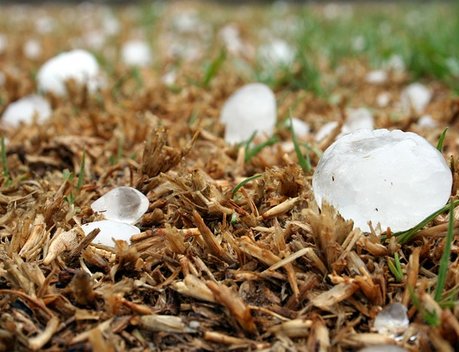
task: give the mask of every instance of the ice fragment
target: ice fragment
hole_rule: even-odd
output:
[[[151,64],[152,60],[152,56],[150,48],[147,43],[141,40],[132,40],[125,43],[122,48],[122,59],[125,64],[129,66],[134,66],[145,67]]]
[[[102,213],[106,219],[132,224],[136,223],[148,209],[149,202],[147,197],[137,190],[131,187],[118,187],[110,191],[92,203],[91,207],[93,211]]]
[[[38,95],[28,95],[12,103],[10,103],[4,112],[1,119],[1,124],[9,128],[13,128],[17,127],[22,123],[31,123],[36,115],[38,122],[43,122],[51,116],[52,111],[50,105],[46,99]]]
[[[419,83],[412,83],[403,90],[401,94],[401,101],[402,107],[404,111],[409,112],[413,108],[415,112],[419,114],[423,112],[427,106],[431,99],[432,94],[430,90],[425,86]]]
[[[135,234],[141,233],[137,227],[121,222],[110,220],[102,220],[85,224],[81,226],[86,236],[95,229],[100,229],[100,231],[93,241],[93,243],[100,244],[107,246],[113,247],[114,245],[113,239],[118,240],[122,240],[126,241],[130,244],[130,238]]]
[[[240,143],[250,138],[253,133],[271,135],[274,129],[276,121],[276,103],[274,94],[268,86],[260,83],[252,83],[244,86],[235,92],[225,103],[222,109],[220,117],[221,122],[226,125],[225,132],[225,141],[229,143]]]
[[[360,130],[343,136],[336,141],[324,152],[314,173],[312,182],[314,195],[319,206],[325,201],[334,205],[344,218],[354,220],[355,226],[365,230],[369,229],[367,222],[371,221],[375,227],[379,222],[384,230],[389,227],[394,231],[404,231],[414,226],[426,217],[443,206],[447,201],[451,192],[452,180],[451,172],[441,153],[423,138],[413,132],[391,131],[381,129],[372,131]]]
[[[404,332],[408,328],[409,324],[409,320],[407,316],[407,308],[403,305],[399,303],[393,303],[388,305],[381,311],[377,315],[374,322],[374,327],[378,333],[385,335],[389,335],[394,337]]]
[[[48,60],[39,70],[37,76],[39,90],[46,92],[50,92],[61,97],[67,94],[65,82],[68,80],[74,80],[79,84],[86,84],[90,92],[95,90],[100,86],[99,76],[99,67],[97,62],[93,55],[86,51],[79,49],[62,53]]]

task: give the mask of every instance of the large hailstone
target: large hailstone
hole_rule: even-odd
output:
[[[102,213],[105,219],[116,221],[129,224],[135,224],[145,213],[148,209],[149,205],[149,201],[147,197],[137,190],[131,187],[124,187],[118,187],[110,191],[92,203],[91,207],[94,212]]]
[[[244,86],[235,92],[225,103],[222,109],[220,117],[221,122],[226,125],[224,138],[227,143],[239,143],[248,140],[255,131],[258,134],[272,135],[276,121],[276,103],[274,94],[268,86],[260,83],[252,83]]]
[[[52,58],[45,62],[38,72],[37,77],[38,85],[38,89],[43,92],[50,92],[59,96],[64,96],[67,92],[65,84],[67,80],[75,80],[78,84],[87,85],[88,90],[92,92],[100,87],[99,72],[99,66],[94,56],[85,50],[78,49],[62,53]]]
[[[312,182],[314,194],[319,207],[324,200],[336,207],[344,218],[353,220],[356,227],[366,230],[370,229],[367,222],[371,221],[374,226],[379,222],[383,230],[389,227],[394,231],[404,231],[414,226],[446,203],[450,194],[452,183],[451,172],[441,153],[423,138],[414,133],[397,130],[391,131],[381,129],[372,131],[360,130],[341,137],[324,152],[314,173]]]
[[[1,124],[9,128],[16,128],[22,123],[28,124],[32,122],[34,117],[36,117],[38,122],[43,122],[51,116],[52,110],[48,101],[44,98],[38,95],[28,95],[14,102],[10,103],[2,115]]]
[[[85,234],[85,235],[89,235],[94,229],[100,229],[100,231],[97,235],[92,242],[97,244],[101,244],[107,246],[113,247],[114,245],[113,239],[116,240],[123,240],[130,243],[130,239],[133,235],[141,233],[137,227],[126,223],[110,220],[102,220],[85,224],[81,226]]]

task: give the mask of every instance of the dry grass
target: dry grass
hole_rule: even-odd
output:
[[[8,138],[7,161],[11,179],[0,178],[0,350],[142,351],[147,350],[181,351],[204,350],[345,351],[368,345],[385,343],[402,345],[410,351],[451,350],[459,341],[459,313],[454,293],[451,306],[437,304],[430,295],[434,288],[448,220],[441,216],[411,242],[401,247],[393,237],[382,243],[376,235],[355,230],[330,207],[319,210],[313,199],[310,175],[305,175],[298,165],[295,152],[284,152],[279,144],[266,148],[245,164],[244,148],[230,147],[222,139],[223,128],[217,121],[222,102],[246,80],[228,62],[207,88],[193,83],[202,78],[201,61],[175,66],[179,77],[173,89],[162,84],[160,76],[175,61],[162,56],[156,68],[139,70],[142,83],[108,51],[107,88],[92,96],[84,88],[68,85],[72,93],[65,99],[52,98],[54,112],[51,121],[3,133]],[[342,121],[345,105],[375,107],[376,126],[417,131],[434,144],[445,126],[450,126],[443,150],[457,166],[459,101],[440,82],[428,82],[435,94],[428,110],[439,124],[438,128],[424,130],[415,124],[419,116],[407,114],[393,120],[394,105],[377,109],[375,95],[386,90],[396,98],[409,77],[395,73],[383,86],[371,86],[363,80],[368,68],[364,61],[343,62],[347,74],[336,76],[341,103],[337,105],[306,91],[277,88],[279,118],[292,114],[310,123],[314,133],[325,121]],[[151,206],[138,225],[143,232],[133,237],[131,246],[119,241],[114,249],[90,245],[90,238],[85,238],[78,226],[96,219],[89,204],[115,186],[135,186],[148,197]],[[46,58],[67,47],[68,38],[78,38],[85,25],[65,26],[66,11],[54,10],[63,31],[42,36],[45,53],[35,61],[26,60],[19,49],[20,40],[34,31],[24,21],[24,28],[9,35],[16,40],[0,58],[0,71],[5,72],[5,84],[0,89],[0,113],[8,103],[36,89],[32,74]],[[372,331],[373,319],[384,305],[396,301],[408,305],[411,325],[399,341]],[[445,289],[450,293],[456,292],[459,282],[457,247],[453,244],[453,255]],[[404,276],[398,283],[389,270],[388,261],[398,252]],[[83,187],[77,188],[77,178],[63,178],[64,169],[78,174],[84,152],[86,156]],[[122,21],[133,34],[132,10],[119,10]],[[240,181],[259,172],[262,176],[245,185],[233,197],[232,190]],[[304,141],[321,151],[335,138],[317,144],[312,135]],[[279,126],[278,134],[282,141],[291,141],[290,131]],[[437,324],[430,327],[425,312],[436,312]],[[15,13],[14,9],[1,9],[0,20]],[[116,48],[127,34],[123,32],[113,39]],[[164,37],[170,34],[164,21],[159,24]],[[317,164],[318,156],[310,152],[313,167]],[[251,28],[242,27],[242,31],[250,39]],[[421,302],[421,306],[414,305],[413,296]],[[455,173],[454,197],[458,181]]]

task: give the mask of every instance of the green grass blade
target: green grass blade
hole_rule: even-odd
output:
[[[261,177],[263,175],[261,174],[256,174],[252,176],[247,178],[239,183],[239,184],[234,187],[232,191],[232,197],[245,185],[250,182],[256,179]]]
[[[276,136],[272,136],[267,140],[261,143],[254,146],[254,147],[247,149],[246,147],[245,158],[245,162],[249,162],[252,158],[262,151],[265,147],[273,145],[278,142],[278,138]]]
[[[394,255],[394,259],[393,261],[390,257],[388,260],[388,265],[389,269],[394,276],[397,282],[401,282],[403,279],[403,272],[401,268],[400,260],[397,252]]]
[[[294,145],[294,149],[299,162],[300,166],[305,173],[310,173],[312,169],[312,167],[310,161],[309,154],[306,159],[301,151],[299,144],[297,140],[293,126],[293,122],[290,116],[290,128],[292,135],[292,140]]]
[[[418,232],[439,215],[449,210],[451,206],[454,208],[459,205],[459,200],[456,200],[449,203],[440,209],[430,215],[423,220],[418,224],[412,228],[408,230],[394,233],[393,235],[397,238],[398,242],[402,244],[409,242],[416,234]],[[383,235],[382,239],[386,238]]]
[[[218,56],[207,66],[202,83],[203,87],[208,87],[213,78],[214,78],[220,69],[226,59],[226,52],[225,50],[221,50]]]
[[[9,179],[10,175],[10,174],[7,161],[7,156],[5,143],[5,139],[2,135],[1,140],[1,155],[3,174],[4,178]]]
[[[447,235],[445,244],[442,256],[440,260],[440,264],[434,298],[437,302],[441,301],[442,296],[446,281],[450,259],[452,243],[454,239],[454,207],[452,201],[450,204],[449,218]]]
[[[81,162],[80,167],[77,184],[77,189],[79,190],[82,186],[84,183],[84,179],[85,161],[86,153],[87,152],[83,151],[82,161]]]
[[[437,149],[441,152],[443,151],[443,146],[446,135],[448,128],[445,128],[443,132],[441,134],[438,141],[437,145]]]

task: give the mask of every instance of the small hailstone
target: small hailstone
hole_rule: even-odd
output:
[[[325,124],[319,129],[315,135],[315,138],[316,142],[319,142],[324,139],[332,133],[338,125],[338,122],[336,121],[332,121]]]
[[[422,115],[417,122],[417,125],[421,127],[428,128],[434,128],[438,126],[437,122],[429,115]]]
[[[359,350],[358,352],[407,352],[407,350],[401,347],[394,345],[376,345],[372,346],[369,346]]]
[[[147,43],[141,40],[132,40],[127,42],[123,44],[121,56],[124,63],[129,66],[134,66],[145,67],[151,64],[152,60],[152,55],[151,50]]]
[[[172,86],[176,83],[177,75],[176,71],[175,70],[171,70],[163,75],[161,79],[162,82],[167,86]]]
[[[137,190],[131,187],[126,187],[118,187],[113,189],[99,198],[91,204],[91,207],[94,212],[102,213],[106,219],[132,224],[136,223],[148,209],[149,201],[147,197]]]
[[[374,327],[379,334],[387,335],[396,336],[404,332],[408,328],[409,324],[409,320],[407,314],[407,308],[403,305],[399,303],[393,303],[388,305],[381,311],[377,315],[374,322]]]
[[[259,50],[260,55],[261,59],[273,65],[281,65],[285,66],[290,65],[293,61],[295,57],[295,51],[293,47],[283,40],[277,39],[269,43],[262,46]]]
[[[387,81],[387,72],[383,70],[375,70],[368,72],[366,76],[365,77],[366,82],[373,84],[381,84]]]
[[[338,137],[340,137],[348,133],[356,131],[360,129],[364,129],[371,130],[374,128],[374,119],[371,112],[365,108],[358,108],[356,109],[347,109],[347,115],[346,120],[343,125],[340,133]],[[331,134],[337,126],[339,122],[333,121],[323,125],[315,135],[315,140],[319,142]]]
[[[324,200],[334,206],[344,218],[353,220],[356,227],[367,230],[369,220],[375,227],[379,222],[384,230],[389,227],[394,231],[403,231],[412,227],[445,204],[450,196],[453,175],[441,153],[423,138],[413,132],[391,131],[380,129],[374,131],[360,130],[343,136],[336,141],[324,152],[314,173],[312,183],[314,195],[319,207]]]
[[[136,227],[132,225],[121,222],[110,220],[102,220],[85,224],[81,226],[86,236],[90,234],[94,229],[100,229],[99,234],[94,238],[93,243],[113,247],[114,245],[113,239],[118,240],[123,240],[130,243],[130,238],[134,235],[140,233],[140,230]]]
[[[272,135],[276,121],[276,102],[274,94],[268,86],[260,83],[252,83],[244,86],[231,95],[224,105],[221,112],[220,119],[222,123],[226,125],[224,138],[227,143],[239,143],[248,140],[254,132],[261,134]]]
[[[100,85],[99,76],[99,66],[94,56],[85,50],[78,49],[62,53],[48,60],[39,70],[37,76],[39,90],[46,92],[50,92],[60,96],[66,95],[66,88],[65,81],[72,79],[80,84],[87,84],[89,91],[95,91]]]
[[[31,123],[34,117],[37,117],[38,122],[43,122],[49,118],[52,112],[51,107],[48,101],[39,95],[29,95],[9,104],[2,116],[1,120],[1,124],[9,128],[13,128],[17,127],[22,123]]]
[[[293,126],[294,131],[296,136],[303,136],[307,135],[310,131],[310,125],[302,120],[298,118],[294,117],[291,118],[291,123]],[[290,126],[290,119],[288,119],[287,121],[289,128]]]
[[[42,47],[39,41],[38,41],[34,39],[29,39],[31,40],[28,40],[24,43],[23,50],[25,57],[32,60],[36,59],[40,57],[42,53]]]
[[[422,84],[418,83],[412,83],[403,90],[401,94],[401,100],[402,108],[406,111],[410,111],[412,107],[415,112],[419,114],[423,112],[427,106],[431,99],[432,95],[431,91],[427,87]]]
[[[391,99],[391,94],[387,92],[380,92],[376,98],[376,102],[378,106],[382,108],[387,107]]]
[[[403,59],[400,55],[396,54],[392,54],[386,62],[384,66],[388,69],[395,71],[402,72],[405,70],[405,64]]]
[[[244,48],[244,45],[240,37],[240,33],[238,28],[234,25],[225,25],[219,32],[219,36],[222,40],[227,50],[232,54],[236,55],[242,52]]]
[[[358,108],[356,109],[347,109],[346,114],[347,112],[347,117],[342,129],[342,134],[344,134],[362,129],[372,130],[374,127],[374,119],[372,113],[368,109],[364,108]]]

